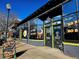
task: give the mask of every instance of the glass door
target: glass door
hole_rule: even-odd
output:
[[[51,47],[52,47],[52,35],[51,26],[47,27],[45,27],[45,32],[46,36],[45,34],[46,37],[45,38],[46,40],[45,45]]]

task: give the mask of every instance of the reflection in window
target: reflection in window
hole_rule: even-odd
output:
[[[57,16],[53,18],[54,21],[61,20],[61,15]]]
[[[70,33],[74,32],[74,29],[68,29],[67,32]]]
[[[78,13],[78,21],[79,19],[79,11]]]
[[[46,17],[48,18],[45,20],[45,23],[47,23],[51,22],[51,18],[50,17]]]
[[[35,23],[39,25],[40,23],[42,26],[43,22],[42,20],[41,22],[41,20],[37,18],[35,22]]]
[[[37,39],[43,39],[43,21],[41,21],[41,20],[37,18],[35,22],[37,27],[36,26],[37,30]]]
[[[71,1],[63,5],[63,15],[69,14],[75,12],[76,12],[76,0],[71,0]]]
[[[57,24],[61,24],[61,21],[58,21]]]
[[[75,32],[78,32],[78,29],[75,29]]]
[[[54,22],[53,25],[56,25],[56,22]]]
[[[77,0],[78,2],[78,12],[79,10],[79,0]]]
[[[72,14],[69,15],[63,17],[65,18],[63,18],[66,25],[67,24],[68,26],[75,25],[77,22],[77,17],[76,13]]]

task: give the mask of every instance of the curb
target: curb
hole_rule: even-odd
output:
[[[79,43],[75,43],[67,42],[63,42],[64,46],[65,45],[77,46],[79,47]]]

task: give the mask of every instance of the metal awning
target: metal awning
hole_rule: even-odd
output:
[[[62,14],[62,6],[61,5],[58,7],[52,10],[51,10],[45,14],[41,15],[41,16],[39,16],[41,14],[44,13],[46,11],[58,5],[59,4],[67,0],[51,0],[46,3],[46,4],[41,7],[29,16],[25,18],[24,20],[22,20],[19,24],[17,24],[18,27],[20,25],[38,16],[39,19],[41,19],[43,21],[46,20],[47,17],[54,17],[58,15],[61,15]],[[68,1],[68,0],[67,1]]]
[[[55,9],[50,11],[47,13],[43,15],[38,17],[40,19],[43,21],[47,19],[47,17],[51,17],[50,18],[54,17],[58,15],[61,15],[62,13],[62,6],[61,6],[57,8],[55,8]]]

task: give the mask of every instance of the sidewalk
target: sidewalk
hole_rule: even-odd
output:
[[[0,59],[2,59],[2,50],[0,46]]]
[[[60,51],[57,49],[55,49],[47,47],[40,47],[34,46],[27,44],[17,41],[16,44],[16,50],[17,54],[16,52],[17,58],[18,59],[75,59],[77,58],[73,58],[65,55]],[[1,59],[1,53],[2,55],[1,51],[2,52],[0,48],[0,59]]]
[[[38,47],[26,44],[21,42],[17,42],[16,46],[17,48],[16,47],[17,55],[17,59],[75,59],[77,58],[73,58],[65,55],[60,51],[57,49],[55,49],[47,47]],[[19,53],[19,57],[18,55]]]

